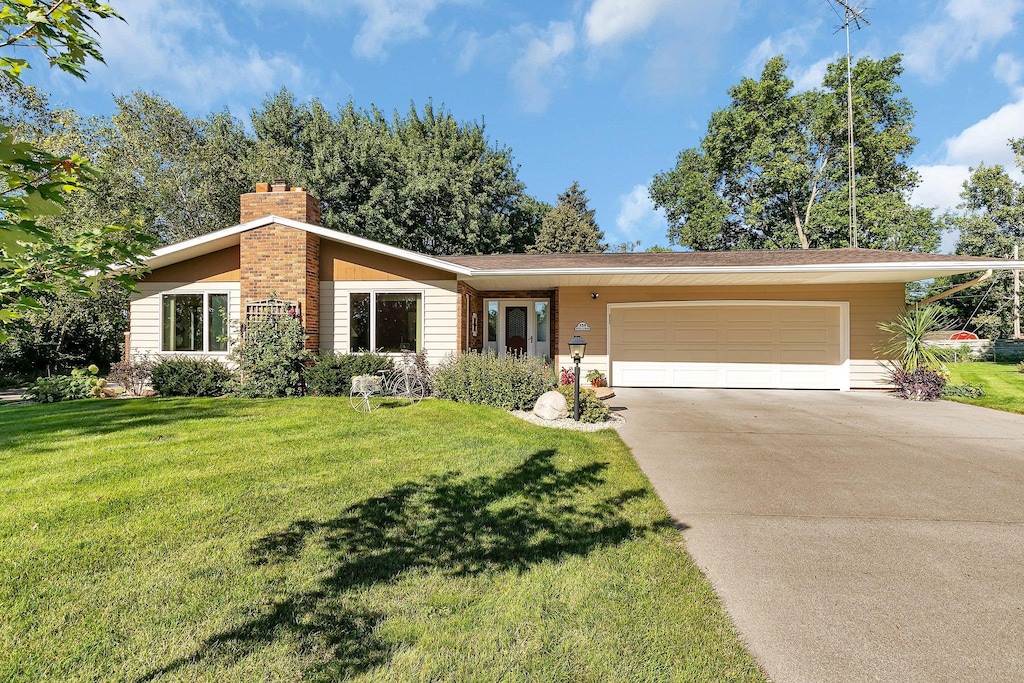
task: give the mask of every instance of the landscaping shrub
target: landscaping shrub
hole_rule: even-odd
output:
[[[964,384],[946,384],[942,391],[942,397],[973,398],[979,398],[984,397],[985,393],[983,384],[962,383]]]
[[[48,377],[39,377],[25,392],[25,397],[29,400],[41,403],[49,403],[98,397],[102,395],[102,391],[107,386],[107,380],[97,377],[99,369],[96,365],[91,365],[87,368],[73,370],[70,375],[59,375]]]
[[[306,391],[311,394],[319,396],[348,396],[351,385],[351,377],[359,375],[372,375],[381,370],[392,370],[394,363],[390,356],[370,353],[348,354],[336,354],[327,353],[319,357],[315,365],[305,371]]]
[[[225,364],[215,359],[184,356],[162,358],[151,370],[151,383],[154,390],[165,396],[188,396],[197,397],[222,396],[230,390],[233,374]]]
[[[147,354],[140,354],[113,364],[111,366],[108,378],[122,385],[126,391],[140,397],[150,385],[153,370],[160,361],[151,357]]]
[[[1024,374],[1024,359],[1017,364],[1017,372],[1020,373]]]
[[[896,393],[909,400],[932,401],[940,399],[947,381],[946,377],[938,371],[927,367],[919,367],[913,371],[908,371],[895,365],[890,374],[890,380],[895,388]]]
[[[892,359],[896,366],[906,373],[912,373],[921,368],[936,368],[944,361],[943,350],[928,344],[925,337],[930,333],[949,326],[949,317],[937,306],[923,306],[898,315],[894,321],[880,323],[877,327],[888,335],[888,339],[877,350],[883,357]]]
[[[448,356],[432,374],[433,391],[437,397],[454,401],[492,406],[508,410],[530,410],[540,395],[551,388],[551,374],[541,358],[510,354],[500,357],[490,350],[483,353],[471,352]]]
[[[560,368],[558,386],[567,385],[573,385],[575,382],[575,375],[574,368]]]
[[[604,402],[597,398],[595,391],[588,387],[580,386],[580,421],[588,423],[605,422],[609,417],[611,412]],[[557,390],[565,396],[570,416],[574,415],[574,385],[561,385]]]
[[[409,367],[413,368],[415,376],[422,381],[426,394],[430,396],[433,392],[432,377],[432,371],[427,360],[425,350],[421,349],[419,352],[415,353],[405,350],[402,351],[402,355],[399,361],[401,367]]]
[[[304,392],[304,369],[312,354],[303,347],[307,338],[297,316],[268,314],[248,321],[243,338],[234,345],[231,356],[238,366],[238,380],[235,391],[239,396],[249,398],[269,398],[293,396],[301,396]]]

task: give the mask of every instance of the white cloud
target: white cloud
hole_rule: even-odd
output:
[[[526,45],[520,56],[511,67],[509,75],[523,107],[528,112],[536,113],[544,111],[549,104],[553,87],[563,78],[566,70],[561,60],[572,52],[576,43],[574,26],[569,22],[550,22],[546,30],[540,30],[530,27],[521,27],[520,30],[526,38]]]
[[[584,17],[584,24],[587,40],[590,44],[599,45],[617,42],[630,38],[648,29],[660,15],[672,9],[674,4],[673,0],[595,0]]]
[[[794,89],[799,92],[807,91],[821,87],[829,65],[837,59],[840,55],[833,55],[821,59],[806,67],[802,68],[797,68],[793,75],[794,85]]]
[[[426,37],[431,34],[428,19],[433,12],[444,4],[464,4],[473,0],[292,0],[283,3],[279,0],[239,0],[244,6],[265,10],[269,8],[279,12],[282,7],[294,6],[316,19],[343,17],[354,13],[361,16],[361,23],[352,43],[351,49],[354,56],[368,60],[383,61],[388,57],[389,48],[395,45]]]
[[[982,162],[991,165],[995,164],[1012,165],[1014,161],[1014,154],[1007,144],[1010,138],[1024,137],[1024,96],[1014,102],[1008,104],[945,142],[947,163],[955,163],[976,165]]]
[[[218,12],[212,8],[198,3],[186,6],[149,0],[118,3],[118,9],[127,22],[105,21],[98,25],[107,67],[95,69],[97,77],[92,83],[103,83],[104,88],[114,90],[149,88],[158,89],[172,99],[195,108],[204,108],[223,103],[238,94],[262,93],[286,85],[300,92],[305,84],[303,71],[293,57],[285,53],[267,52],[255,45],[243,45],[231,35]]]
[[[359,8],[365,16],[359,31],[353,40],[352,51],[355,56],[367,59],[380,60],[386,58],[388,45],[409,41],[427,36],[430,32],[426,22],[428,16],[440,5],[440,0],[352,0],[352,4]]]
[[[764,39],[748,53],[742,68],[742,73],[746,75],[755,76],[761,73],[764,63],[773,56],[784,55],[788,59],[805,53],[808,47],[807,36],[812,33],[816,26],[811,25],[790,29],[775,37],[770,36]]]
[[[936,208],[941,212],[955,209],[960,202],[960,195],[963,183],[969,175],[969,166],[965,164],[935,164],[915,167],[921,176],[921,183],[914,191],[911,197],[911,204]]]
[[[972,168],[983,164],[990,165],[1001,164],[1018,183],[1024,181],[1024,174],[1015,163],[1014,155],[1008,144],[1010,138],[1024,137],[1024,90],[1017,89],[1018,100],[1005,105],[995,112],[944,141],[945,157],[942,163],[930,165],[919,165],[915,167],[921,177],[920,183],[911,196],[912,204],[935,208],[940,212],[955,210],[961,199],[960,194]],[[1013,66],[1002,60],[1002,64],[997,61],[996,72],[1007,83],[1017,83],[1021,74],[1012,75]],[[957,236],[951,233],[943,236],[941,250],[949,252],[954,248]]]
[[[1024,65],[1010,53],[1003,53],[998,56],[993,68],[993,72],[996,78],[1011,88],[1015,88],[1019,86],[1024,76]]]
[[[1015,18],[1024,8],[1024,0],[949,0],[943,11],[943,15],[938,21],[918,26],[906,34],[903,39],[904,62],[909,72],[917,74],[926,81],[938,82],[960,61],[976,58],[982,47],[995,42],[1013,32]]]
[[[617,230],[614,236],[621,240],[630,241],[641,240],[646,247],[665,241],[667,224],[663,211],[655,207],[649,195],[649,184],[636,184],[630,192],[619,197],[620,209],[615,221]]]

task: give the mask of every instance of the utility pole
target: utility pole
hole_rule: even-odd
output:
[[[856,172],[854,148],[854,135],[852,89],[852,61],[850,43],[850,28],[852,24],[858,30],[862,28],[861,24],[871,25],[863,15],[865,9],[860,9],[859,3],[853,7],[845,0],[827,0],[831,3],[835,3],[844,10],[844,24],[838,28],[837,32],[845,29],[847,48],[847,94],[848,110],[849,180],[848,184],[849,198],[850,247],[858,248],[858,237],[856,197]]]
[[[1020,298],[1021,280],[1019,268],[1013,271],[1014,279],[1014,299],[1013,322],[1013,329],[1014,339],[1022,339],[1021,328],[1021,319]],[[1015,261],[1019,259],[1019,243],[1014,243],[1013,257]]]

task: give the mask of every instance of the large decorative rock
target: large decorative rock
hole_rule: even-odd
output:
[[[545,420],[554,420],[568,417],[568,412],[567,403],[565,397],[557,391],[548,391],[539,397],[532,412],[538,417]]]

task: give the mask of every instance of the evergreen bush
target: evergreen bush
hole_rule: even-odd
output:
[[[379,370],[392,370],[394,365],[391,357],[384,355],[371,353],[337,354],[325,353],[318,358],[316,364],[305,371],[306,390],[310,394],[318,396],[348,396],[351,386],[352,376],[376,374]]]

